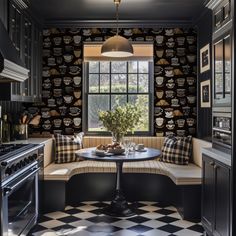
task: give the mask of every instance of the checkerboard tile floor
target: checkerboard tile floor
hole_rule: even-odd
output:
[[[102,208],[108,205],[108,202],[82,202],[79,206],[75,207],[68,206],[64,211],[48,213],[43,216],[39,221],[38,225],[33,228],[29,235],[36,236],[59,236],[63,235],[74,236],[203,236],[203,228],[199,222],[193,222],[182,220],[180,216],[174,207],[154,202],[139,202],[133,203],[133,206],[136,210],[137,215],[129,218],[118,218],[107,216],[102,213]]]

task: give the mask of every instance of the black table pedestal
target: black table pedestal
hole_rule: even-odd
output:
[[[122,191],[121,183],[122,171],[123,163],[126,162],[142,161],[151,160],[156,158],[160,156],[161,153],[160,150],[150,148],[146,148],[144,152],[136,152],[131,155],[126,156],[124,155],[107,156],[100,158],[102,157],[97,156],[95,152],[96,148],[89,148],[85,149],[82,149],[76,152],[76,156],[80,157],[87,160],[116,162],[116,187],[115,196],[113,200],[109,206],[105,209],[104,208],[104,213],[112,216],[119,217],[129,217],[135,215],[135,214],[131,209],[126,200],[123,192]]]
[[[121,188],[121,180],[122,172],[123,162],[116,162],[116,188],[115,197],[110,204],[111,205],[104,209],[105,210],[105,214],[112,216],[121,217],[129,217],[135,215],[135,214],[129,207]]]

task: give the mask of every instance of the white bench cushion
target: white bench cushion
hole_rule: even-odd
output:
[[[197,185],[201,184],[201,168],[196,165],[191,163],[188,165],[184,166],[166,163],[155,160],[150,161],[145,161],[124,163],[123,172],[126,173],[140,173],[159,174],[168,176],[177,185]],[[89,173],[115,173],[116,171],[115,163],[111,162],[95,161],[80,161],[82,162],[77,162],[61,164],[55,164],[53,163],[47,166],[44,170],[44,180],[56,180],[67,181],[73,176],[78,174]]]
[[[162,147],[164,139],[163,137],[149,137],[141,136],[139,137],[130,137],[132,141],[136,143],[136,144],[141,143],[142,143],[147,147],[159,149]],[[211,143],[195,138],[193,138],[193,158],[192,162],[197,165],[201,167],[202,165],[201,148],[204,147],[212,147]],[[111,137],[95,136],[85,136],[83,139],[83,147],[85,148],[94,147],[102,143],[103,144],[110,143],[111,141]],[[54,162],[54,155],[55,157],[54,151],[53,138],[51,141],[51,147],[49,150],[45,150],[44,157],[44,168],[52,162]]]

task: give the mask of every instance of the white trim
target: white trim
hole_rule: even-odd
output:
[[[0,74],[1,80],[2,82],[5,78],[8,79],[9,79],[13,81],[23,82],[25,80],[29,77],[29,70],[10,61],[6,59],[5,58],[3,64],[5,65],[3,66],[4,68]]]
[[[200,49],[200,73],[202,73],[206,71],[210,70],[210,44],[205,45],[203,48]],[[204,66],[202,66],[202,54],[206,51],[208,51],[208,64]]]
[[[200,87],[200,93],[201,99],[200,97],[201,103],[200,107],[203,108],[207,108],[211,107],[211,91],[210,80],[206,80],[206,81],[201,82]],[[209,88],[209,100],[208,102],[204,102],[203,99],[203,86],[208,86]]]

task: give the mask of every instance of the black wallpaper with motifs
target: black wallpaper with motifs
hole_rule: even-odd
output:
[[[195,29],[185,28],[152,28],[148,29],[134,28],[120,29],[120,34],[132,41],[143,41],[154,42],[154,85],[155,89],[154,104],[154,124],[155,135],[160,136],[165,136],[171,134],[175,134],[179,136],[192,135],[194,136],[196,131],[196,119],[197,111],[196,106],[197,98],[196,86],[197,66],[197,35]],[[42,83],[42,103],[34,104],[27,109],[32,113],[41,115],[40,123],[38,127],[33,127],[33,132],[43,134],[53,133],[72,134],[82,131],[82,84],[83,42],[95,41],[102,41],[115,34],[115,29],[90,28],[86,28],[61,29],[53,28],[43,30],[43,60]]]

